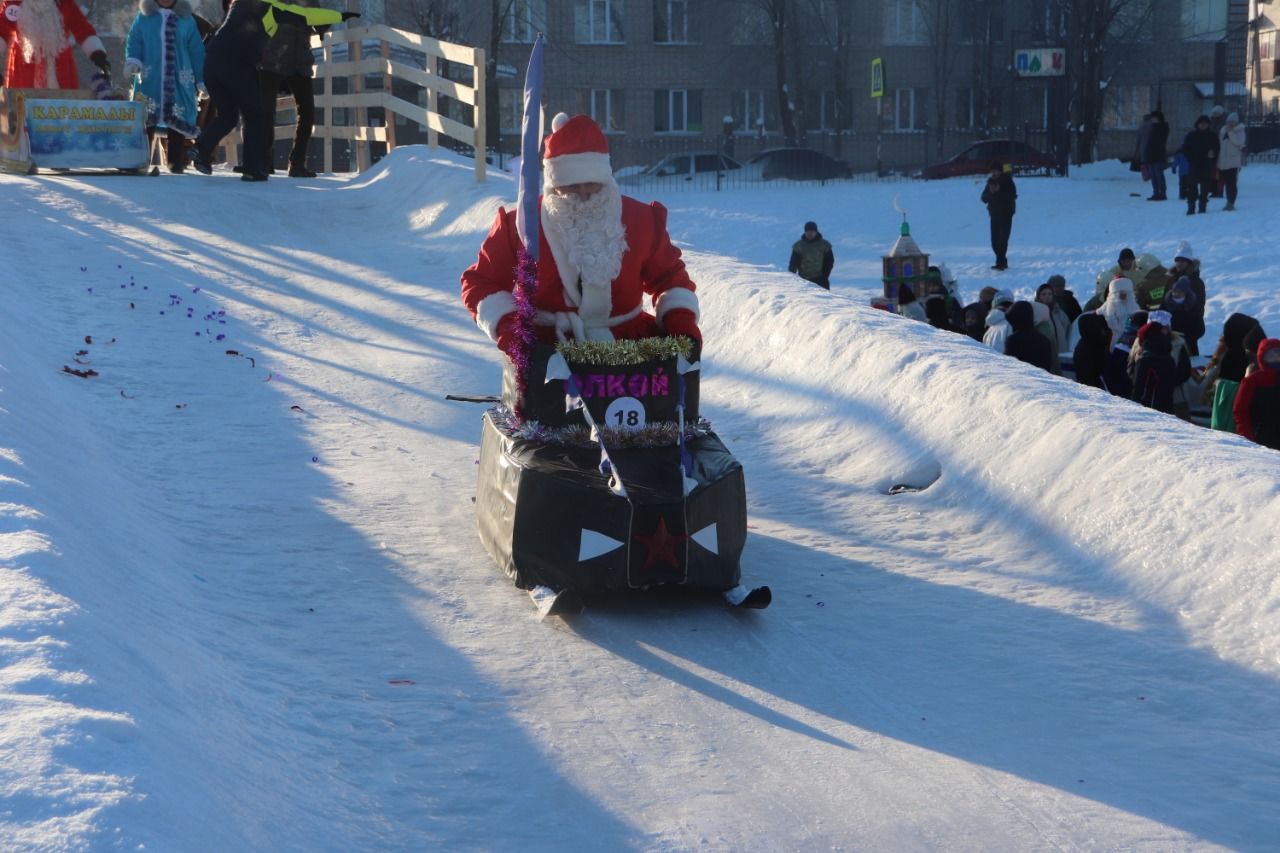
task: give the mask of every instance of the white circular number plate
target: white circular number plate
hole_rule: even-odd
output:
[[[616,399],[607,407],[605,419],[607,426],[628,430],[637,430],[642,428],[646,425],[645,410],[643,405],[638,399],[631,397],[622,397]]]

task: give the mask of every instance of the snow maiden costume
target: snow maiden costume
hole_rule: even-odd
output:
[[[128,76],[139,75],[140,81],[136,88],[148,97],[147,130],[166,129],[169,138],[168,157],[171,168],[179,170],[185,162],[183,139],[193,139],[198,135],[197,118],[197,87],[203,87],[204,45],[189,0],[177,0],[166,7],[153,0],[139,0],[139,9],[127,37],[125,71]]]

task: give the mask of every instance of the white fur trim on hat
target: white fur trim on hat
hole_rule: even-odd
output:
[[[1148,313],[1148,322],[1157,323],[1166,327],[1171,327],[1172,323],[1172,317],[1170,312],[1162,310],[1155,310]]]
[[[655,313],[660,323],[668,312],[678,309],[689,309],[695,314],[695,321],[700,318],[700,312],[698,298],[695,292],[685,287],[672,287],[659,295],[655,303]]]
[[[476,315],[476,323],[493,341],[497,341],[498,327],[502,319],[508,314],[516,311],[516,304],[512,293],[505,291],[498,291],[481,300],[477,306]]]
[[[572,153],[544,160],[544,183],[546,187],[559,187],[584,183],[606,183],[613,179],[610,158],[608,154],[593,152]]]

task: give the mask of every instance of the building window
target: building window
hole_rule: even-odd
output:
[[[654,132],[659,133],[697,133],[703,131],[701,92],[694,90],[654,90]]]
[[[892,130],[901,132],[922,130],[927,122],[928,90],[921,88],[901,88],[892,90],[893,95],[891,101],[893,112]]]
[[[619,89],[591,89],[578,92],[577,112],[589,115],[601,128],[606,133],[621,133],[625,131],[625,106],[624,91]]]
[[[819,113],[820,130],[839,130],[841,126],[841,119],[838,99],[834,90],[822,90],[821,95]]]
[[[774,32],[771,19],[761,6],[751,4],[736,7],[733,14],[722,24],[727,30],[729,44],[736,46],[759,46],[774,44]]]
[[[925,22],[925,15],[920,0],[890,0],[886,8],[887,18],[886,41],[891,44],[928,44]]]
[[[1259,33],[1258,65],[1257,69],[1259,82],[1272,82],[1276,77],[1276,64],[1274,60],[1277,58],[1277,30]]]
[[[575,39],[577,43],[588,44],[620,44],[624,42],[622,23],[624,10],[623,0],[577,0],[574,10],[575,22]]]
[[[1182,11],[1184,39],[1192,41],[1219,41],[1226,35],[1227,11],[1229,0],[1183,0]]]
[[[1102,128],[1115,130],[1136,129],[1140,126],[1142,119],[1150,110],[1150,86],[1125,86],[1113,85],[1108,87],[1102,120]]]
[[[499,101],[500,132],[517,134],[521,132],[523,108],[523,90],[519,88],[500,88],[498,97]]]
[[[510,0],[506,15],[503,20],[502,39],[503,43],[533,43],[538,32],[545,28],[546,13],[545,0]]]
[[[758,90],[740,90],[733,93],[730,112],[733,119],[733,125],[738,133],[751,134],[763,134],[768,127],[777,126],[772,116],[766,114],[766,103],[764,93]]]
[[[656,43],[684,44],[689,42],[688,23],[688,0],[654,0],[654,39]]]
[[[955,89],[953,105],[953,127],[959,129],[970,129],[974,127],[975,112],[974,91],[970,86]]]

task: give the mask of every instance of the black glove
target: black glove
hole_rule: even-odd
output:
[[[345,11],[341,13],[342,17],[342,21],[345,22],[353,18],[359,18],[361,13],[355,12]]]
[[[110,66],[105,51],[101,50],[96,50],[90,56],[90,61],[101,70],[105,74],[110,75]]]

